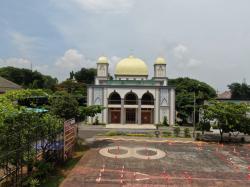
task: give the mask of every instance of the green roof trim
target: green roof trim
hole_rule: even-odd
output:
[[[156,82],[153,80],[108,80],[107,83],[109,85],[155,85]]]

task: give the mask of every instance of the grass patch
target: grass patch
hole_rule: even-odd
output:
[[[172,137],[172,132],[168,131],[163,131],[162,133],[162,137]]]
[[[129,133],[117,131],[109,131],[107,132],[103,135],[108,136],[127,136],[142,137],[153,137],[153,136],[152,134],[144,133],[139,133],[141,134],[135,133]]]
[[[51,173],[50,177],[47,178],[44,183],[41,184],[40,187],[58,187],[60,184],[67,176],[88,149],[89,148],[85,145],[84,145],[82,140],[78,140],[78,141],[75,148],[75,152],[72,158],[68,160],[62,165],[57,167],[53,173]]]
[[[130,136],[141,137],[153,137],[153,135],[151,134],[126,134],[126,136]]]
[[[109,131],[105,133],[105,136],[126,136],[126,133],[125,132],[113,131]]]

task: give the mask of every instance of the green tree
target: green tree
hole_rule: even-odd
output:
[[[5,162],[1,158],[5,158],[8,157],[9,162],[14,165],[18,164],[20,161],[20,157],[27,166],[29,174],[32,170],[35,163],[35,152],[34,141],[39,140],[43,141],[41,146],[43,153],[43,158],[45,158],[45,151],[47,150],[47,146],[55,139],[56,134],[51,134],[51,132],[57,132],[62,131],[63,127],[62,121],[55,116],[48,114],[41,114],[30,111],[22,107],[18,112],[11,113],[4,118],[3,124],[0,128],[0,167],[2,162]]]
[[[80,118],[85,120],[88,116],[93,118],[93,116],[94,118],[96,114],[101,113],[104,108],[105,107],[103,107],[99,105],[90,105],[92,106],[83,107],[79,107],[79,114]]]
[[[95,79],[96,73],[97,75],[97,70],[94,68],[86,69],[88,68],[82,68],[81,70],[74,73],[74,76],[77,81],[82,83],[89,84],[93,84]]]
[[[64,91],[70,94],[76,95],[79,96],[85,96],[86,94],[86,85],[83,83],[81,83],[71,79],[67,79],[69,80],[64,81],[56,86],[56,90],[60,91]]]
[[[34,164],[35,158],[34,142],[37,140],[46,140],[42,146],[43,151],[45,152],[46,146],[54,140],[56,135],[54,133],[52,136],[51,132],[58,132],[63,130],[63,124],[61,120],[55,116],[50,114],[43,114],[34,112],[25,108],[26,107],[19,106],[17,100],[27,98],[33,96],[43,96],[48,94],[40,90],[31,90],[27,89],[27,90],[10,91],[0,96],[0,167],[6,167],[4,164],[7,158],[11,165],[19,165],[21,159],[23,164],[26,164],[29,173],[31,172]]]
[[[233,83],[229,85],[228,84],[228,88],[229,88],[232,95],[232,99],[236,99],[249,100],[250,98],[250,85],[248,85],[245,83],[239,84],[241,83]]]
[[[12,67],[2,67],[4,68],[0,68],[0,76],[1,76],[11,81],[24,87],[25,88],[32,88],[36,89],[38,88],[47,89],[51,89],[53,90],[58,81],[57,79],[47,75],[44,75],[37,71],[32,71],[28,69],[23,69]]]
[[[192,115],[193,111],[194,97],[194,93],[196,96],[196,101],[197,111],[202,104],[203,106],[204,101],[216,97],[216,92],[212,87],[205,83],[194,79],[186,78],[179,78],[175,79],[170,79],[169,81],[169,85],[172,85],[176,87],[176,108],[178,112],[178,116],[177,117],[181,119],[183,123],[187,123],[187,118]]]
[[[50,100],[50,112],[55,115],[59,116],[62,118],[67,119],[74,118],[78,116],[78,103],[76,99],[69,94],[65,92],[58,92],[52,96],[49,100]]]
[[[246,123],[246,121],[249,122],[249,117],[248,119],[246,115],[248,111],[249,113],[249,106],[245,104],[238,104],[227,102],[223,102],[213,101],[208,105],[204,106],[204,110],[206,113],[206,120],[216,120],[218,125],[218,128],[220,132],[220,140],[222,143],[223,139],[223,134],[226,133],[231,132],[233,133],[238,132],[249,133],[249,131],[248,131],[250,123]]]

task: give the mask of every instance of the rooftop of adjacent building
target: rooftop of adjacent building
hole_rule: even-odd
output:
[[[19,89],[23,88],[21,86],[15,83],[4,78],[0,76],[0,93],[3,93],[7,91],[8,90]]]

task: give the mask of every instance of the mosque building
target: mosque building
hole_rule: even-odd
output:
[[[119,61],[116,65],[114,75],[114,79],[110,81],[109,74],[109,61],[107,57],[101,56],[97,62],[97,75],[95,79],[95,84],[87,86],[87,102],[88,106],[93,105],[101,105],[106,108],[94,118],[88,117],[88,123],[93,123],[96,117],[97,117],[100,123],[104,123],[111,126],[132,125],[144,127],[141,125],[153,125],[162,123],[164,119],[167,119],[169,125],[174,125],[175,121],[175,88],[172,86],[168,86],[168,79],[166,73],[166,62],[164,58],[160,57],[155,60],[154,67],[154,76],[149,80],[149,72],[147,64],[142,60],[133,56],[130,56]]]

